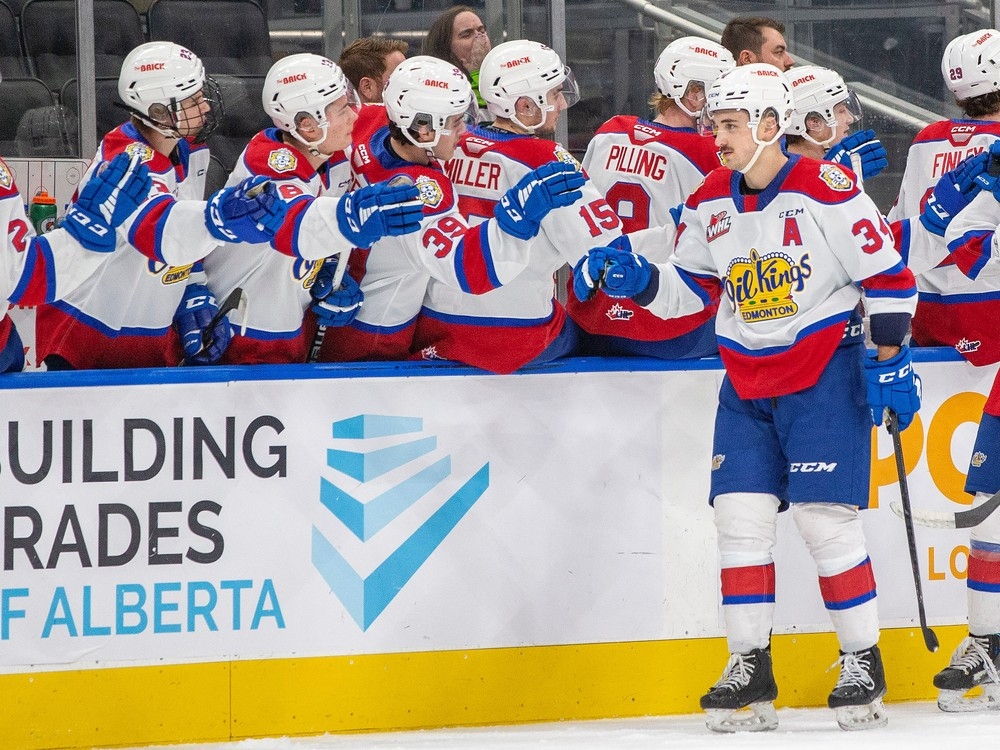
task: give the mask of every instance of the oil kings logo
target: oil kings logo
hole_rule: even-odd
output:
[[[9,169],[0,161],[0,188],[9,189],[13,184],[13,178]]]
[[[833,190],[840,192],[845,192],[850,190],[855,186],[853,182],[843,170],[837,165],[829,163],[823,163],[820,167],[820,178]]]
[[[756,249],[751,249],[749,257],[738,257],[732,260],[727,270],[724,285],[734,309],[746,323],[752,323],[789,317],[798,313],[798,305],[793,298],[793,294],[802,292],[811,273],[808,253],[802,255],[798,263],[789,255],[779,251],[760,255]]]
[[[717,214],[713,214],[710,218],[709,223],[706,229],[706,240],[710,242],[729,232],[731,225],[731,218],[725,210]]]
[[[438,448],[437,437],[424,431],[423,418],[362,414],[332,423],[333,442],[327,451],[325,475],[320,478],[319,503],[323,507],[312,529],[311,556],[313,565],[361,629],[366,631],[452,531],[489,487],[489,462],[470,474],[453,472],[451,455]]]
[[[268,157],[268,164],[275,172],[282,173],[292,171],[297,167],[297,159],[288,148],[281,148],[271,152]]]
[[[124,151],[130,157],[138,156],[141,162],[144,163],[151,161],[154,157],[154,150],[148,145],[136,142],[132,142],[125,147]]]
[[[421,175],[416,178],[416,186],[418,190],[418,197],[422,203],[433,208],[437,208],[441,203],[444,197],[443,191],[435,179],[427,175]]]

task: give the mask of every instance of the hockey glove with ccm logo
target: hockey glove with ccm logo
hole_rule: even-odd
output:
[[[862,172],[861,177],[865,180],[878,175],[888,166],[887,153],[885,148],[877,138],[874,130],[862,130],[847,136],[833,146],[824,157],[824,160],[836,162],[853,170],[851,155],[856,153],[861,159]]]
[[[363,302],[364,296],[357,282],[348,274],[344,273],[338,287],[334,290],[333,285],[337,266],[341,259],[337,257],[326,259],[310,290],[313,299],[312,308],[319,325],[332,327],[348,325],[356,318]]]
[[[978,178],[986,175],[990,159],[990,152],[984,151],[962,161],[956,168],[942,175],[929,196],[919,218],[922,225],[932,234],[943,237],[953,217],[966,207],[983,188]]]
[[[582,302],[588,300],[600,288],[611,298],[633,298],[647,291],[650,285],[654,271],[646,259],[640,255],[614,247],[600,247],[592,249],[575,264],[573,271],[573,288],[575,296]]]
[[[83,188],[76,202],[70,206],[61,226],[85,248],[95,252],[112,252],[117,244],[114,230],[131,216],[148,197],[152,188],[152,182],[147,167],[140,162],[139,157],[130,157],[124,153],[120,153],[104,166],[99,168]]]
[[[227,349],[232,336],[232,328],[227,316],[222,316],[213,324],[213,320],[218,310],[217,302],[208,287],[202,284],[189,284],[186,288],[182,299],[174,318],[174,322],[181,340],[186,364],[203,365],[217,364]],[[206,329],[210,329],[210,334],[206,335]]]
[[[542,220],[552,209],[571,205],[582,196],[581,188],[588,178],[572,164],[560,161],[552,161],[528,173],[512,188],[504,194],[494,210],[494,215],[500,227],[504,232],[521,240],[529,240],[537,235]]]
[[[237,185],[216,191],[210,198],[205,209],[206,226],[213,237],[224,242],[241,243],[261,243],[270,242],[284,221],[289,206],[280,197],[274,184],[266,177],[258,175],[244,180]]]
[[[419,189],[413,184],[393,185],[389,183],[378,183],[346,193],[338,203],[336,211],[338,227],[342,235],[350,241],[354,247],[369,248],[376,242],[386,236],[398,236],[418,231],[423,215],[423,204],[419,199]]]
[[[900,432],[908,427],[921,404],[921,380],[912,367],[911,353],[908,346],[904,345],[896,356],[881,362],[873,357],[866,357],[864,361],[867,389],[867,398],[873,422],[877,426],[882,424],[884,409],[889,408],[898,416]]]

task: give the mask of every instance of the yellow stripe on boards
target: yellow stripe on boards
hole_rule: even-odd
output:
[[[0,747],[27,750],[220,741],[258,737],[589,719],[698,712],[698,698],[720,675],[728,655],[724,639],[700,639],[270,660],[0,675]],[[775,636],[773,652],[780,706],[822,706],[836,679],[836,636],[826,633]],[[926,652],[919,629],[883,630],[881,643],[891,701],[930,700],[937,694],[930,680],[947,662],[952,649],[967,634],[964,625],[935,628],[943,647],[937,655]]]

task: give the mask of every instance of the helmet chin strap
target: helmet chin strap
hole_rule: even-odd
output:
[[[325,157],[329,155],[323,154],[317,148],[326,140],[329,124],[327,123],[320,126],[322,137],[315,141],[309,141],[300,135],[297,128],[291,130],[291,135],[305,146],[311,155],[318,158]]]
[[[752,134],[753,139],[757,146],[753,155],[747,165],[738,171],[745,175],[753,168],[765,148],[778,142],[784,132],[785,128],[779,129],[775,137],[768,141],[760,141],[757,136],[757,129],[760,123],[758,122],[753,128]]]

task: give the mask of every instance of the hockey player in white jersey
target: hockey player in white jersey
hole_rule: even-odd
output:
[[[778,722],[772,704],[777,695],[769,646],[775,594],[773,552],[778,511],[791,506],[793,519],[817,567],[820,591],[840,643],[840,676],[827,701],[845,730],[886,724],[882,699],[886,687],[881,657],[875,583],[858,510],[868,505],[871,423],[881,424],[885,407],[895,411],[904,430],[919,407],[919,386],[904,339],[916,299],[914,280],[894,250],[888,227],[873,201],[858,189],[850,172],[835,164],[782,153],[779,141],[790,122],[793,107],[788,79],[773,66],[754,64],[722,74],[709,91],[706,110],[727,169],[714,170],[683,206],[675,251],[668,264],[655,264],[615,248],[595,248],[577,267],[576,293],[585,297],[599,283],[611,295],[629,296],[663,317],[689,314],[703,306],[707,290],[721,285],[727,298],[716,315],[720,352],[726,368],[715,425],[711,486],[720,553],[722,605],[731,657],[721,678],[701,700],[710,728],[720,731],[773,729]],[[864,289],[877,356],[866,356],[857,308]],[[827,471],[808,471],[821,463]]]
[[[0,226],[6,227],[7,246],[0,256],[0,294],[12,305],[35,306],[54,302],[69,293],[90,276],[116,247],[115,230],[139,208],[149,195],[151,184],[148,169],[136,159],[122,154],[100,168],[69,209],[61,225],[41,236],[36,236],[35,229],[25,213],[24,204],[9,167],[0,159]],[[17,372],[24,367],[24,348],[19,335],[5,309],[0,325],[0,373]]]
[[[104,137],[80,185],[85,187],[100,163],[122,153],[141,158],[154,180],[150,199],[118,232],[120,251],[110,255],[98,270],[62,301],[38,309],[37,336],[39,355],[50,369],[84,369],[174,365],[187,356],[188,362],[207,363],[218,359],[230,332],[225,318],[212,331],[213,344],[202,349],[202,325],[212,318],[216,305],[200,271],[199,261],[222,242],[238,240],[267,241],[281,222],[283,207],[272,187],[242,185],[217,192],[209,202],[202,201],[209,158],[205,140],[222,114],[218,89],[192,51],[170,42],[149,42],[134,49],[124,59],[119,80],[119,97],[133,116]]]
[[[940,177],[970,157],[983,152],[1000,137],[1000,30],[984,29],[957,37],[948,44],[942,57],[941,68],[944,81],[962,111],[962,117],[935,122],[919,132],[909,149],[898,198],[888,215],[895,233],[900,236],[900,252],[917,276],[919,299],[912,332],[914,342],[923,346],[947,346],[953,348],[974,365],[980,366],[1000,362],[1000,339],[993,334],[993,323],[1000,315],[1000,282],[986,276],[971,283],[948,256],[943,244],[922,245],[898,230],[894,222],[921,214]],[[965,203],[949,207],[936,200],[933,205],[944,222],[935,230],[942,236],[948,219]]]
[[[340,256],[356,247],[367,247],[383,237],[417,231],[423,211],[414,186],[389,187],[382,182],[348,193],[351,180],[349,156],[353,127],[358,120],[356,93],[338,66],[326,57],[305,53],[287,56],[273,65],[266,76],[262,96],[263,107],[276,125],[255,135],[239,158],[228,184],[233,185],[250,176],[267,177],[289,209],[281,227],[271,244],[230,244],[216,250],[203,263],[211,286],[221,298],[239,286],[250,298],[244,330],[233,338],[221,362],[231,364],[305,362],[317,326],[345,325],[355,318],[363,300],[357,282],[346,274],[335,290],[332,284]],[[316,296],[312,314],[305,315]]]
[[[658,57],[653,71],[657,89],[650,101],[656,114],[654,120],[624,115],[615,116],[599,128],[589,143],[582,165],[592,181],[621,219],[626,234],[675,221],[672,214],[709,172],[721,165],[713,139],[697,131],[697,121],[703,109],[707,90],[720,74],[736,66],[732,55],[724,46],[700,37],[684,37],[668,44]],[[613,299],[598,290],[589,300],[581,302],[572,294],[567,296],[566,311],[583,331],[580,354],[654,356],[665,359],[694,358],[718,354],[714,325],[715,304],[691,316],[666,321],[629,300]],[[659,249],[647,253],[648,261],[664,262],[672,250],[672,243],[662,243]]]
[[[417,56],[400,64],[390,76],[383,98],[390,123],[359,142],[355,140],[351,164],[359,184],[370,185],[387,180],[412,182],[417,187],[424,208],[420,228],[416,233],[376,241],[369,252],[351,253],[352,272],[359,274],[365,299],[357,318],[348,325],[328,330],[320,359],[338,361],[407,359],[412,354],[416,320],[431,278],[452,295],[480,295],[498,288],[516,278],[527,267],[541,223],[551,210],[577,202],[587,179],[572,164],[552,163],[526,173],[489,212],[485,220],[471,226],[460,211],[455,186],[441,165],[453,156],[475,102],[467,78],[457,67],[433,57]]]
[[[517,277],[499,288],[477,296],[459,294],[448,285],[431,280],[417,325],[415,345],[424,358],[461,362],[499,373],[508,373],[528,364],[538,364],[577,352],[578,330],[557,298],[553,276],[563,265],[576,263],[582,251],[595,242],[608,243],[621,235],[621,222],[591,182],[584,184],[577,200],[547,213],[531,241],[531,260]],[[458,208],[472,225],[496,214],[509,191],[519,192],[534,179],[532,169],[550,170],[553,165],[576,169],[580,166],[562,145],[543,136],[553,135],[562,112],[580,97],[574,76],[555,51],[537,42],[519,39],[498,45],[487,54],[480,69],[480,91],[495,122],[467,130],[444,169],[458,193]]]

